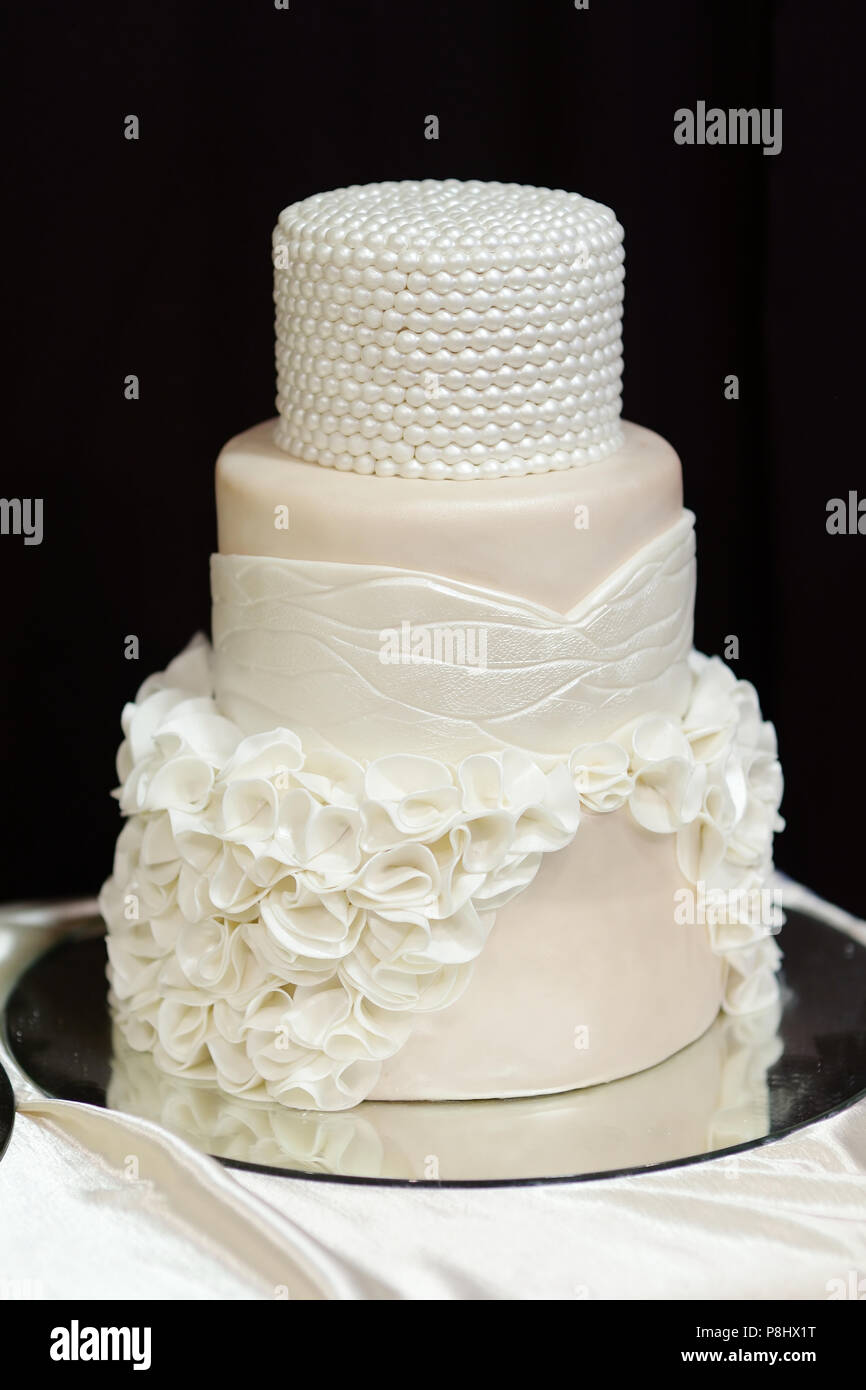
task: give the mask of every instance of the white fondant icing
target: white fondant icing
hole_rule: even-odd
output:
[[[620,446],[621,321],[623,290],[622,230],[610,209],[572,193],[519,185],[448,179],[369,184],[318,194],[282,211],[273,236],[279,446],[300,459],[339,469],[409,478],[453,479],[494,478],[563,469],[600,459]]]

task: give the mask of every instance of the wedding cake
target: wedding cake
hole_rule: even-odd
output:
[[[534,1096],[589,1086],[651,1067],[700,1037],[719,1013],[758,1010],[774,1002],[779,955],[765,895],[782,787],[774,730],[762,719],[755,691],[719,661],[693,652],[694,517],[683,509],[680,460],[663,439],[620,418],[623,232],[610,209],[571,193],[514,185],[446,180],[356,186],[311,197],[282,212],[273,237],[279,417],[230,440],[217,462],[218,553],[212,557],[212,646],[199,638],[124,709],[118,795],[125,822],[101,903],[108,930],[110,1001],[120,1035],[166,1074],[254,1100],[331,1111],[370,1101]]]

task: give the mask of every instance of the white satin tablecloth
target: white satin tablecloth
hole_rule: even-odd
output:
[[[286,1178],[225,1168],[149,1122],[126,1118],[91,1107],[40,1098],[0,1046],[0,1056],[14,1084],[19,1108],[9,1149],[0,1163],[0,1298],[169,1299],[825,1299],[858,1289],[866,1298],[866,1102],[781,1140],[739,1155],[633,1177],[522,1189],[452,1190],[390,1188]],[[3,994],[22,963],[21,931],[0,926],[0,984]],[[822,904],[821,913],[866,943],[866,927]],[[804,889],[786,884],[786,903],[792,907],[817,903]],[[137,1177],[129,1177],[129,1155],[137,1159]]]

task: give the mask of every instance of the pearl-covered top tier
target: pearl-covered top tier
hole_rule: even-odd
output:
[[[282,211],[274,233],[278,446],[302,460],[355,472],[434,478],[491,478],[568,468],[599,459],[620,447],[621,320],[624,276],[622,230],[610,209],[572,193],[513,184],[423,180],[355,186],[313,196]]]

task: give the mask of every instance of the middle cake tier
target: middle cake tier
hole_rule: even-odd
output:
[[[519,747],[541,758],[567,755],[578,743],[599,739],[648,711],[680,715],[688,699],[694,584],[693,517],[682,509],[680,464],[672,448],[650,432],[627,424],[625,447],[610,458],[578,470],[512,480],[454,483],[345,474],[290,459],[274,446],[266,424],[227,444],[216,470],[220,550],[212,562],[216,693],[222,710],[248,733],[289,725],[308,747],[326,747],[366,760],[398,751],[456,761],[473,753]]]

